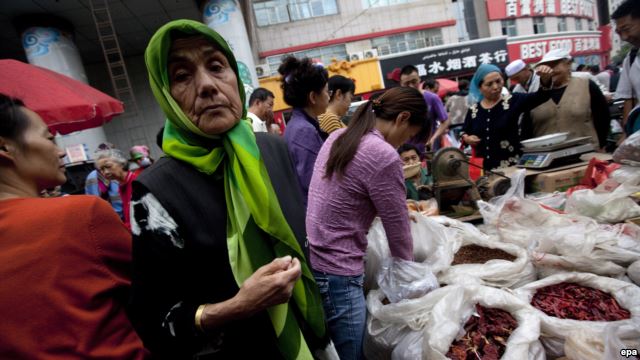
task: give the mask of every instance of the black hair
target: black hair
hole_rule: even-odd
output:
[[[401,70],[400,75],[409,75],[413,73],[414,72],[418,73],[418,68],[413,65],[405,65]]]
[[[415,151],[418,156],[420,156],[420,152],[418,148],[414,145],[410,143],[406,143],[402,145],[397,149],[399,155],[400,155],[405,152],[413,150],[414,151]]]
[[[252,106],[255,102],[260,101],[266,101],[269,97],[274,98],[275,98],[274,94],[269,90],[261,87],[257,87],[251,94],[249,100],[249,106]]]
[[[311,92],[320,93],[327,83],[328,79],[328,72],[321,64],[313,64],[309,58],[298,59],[293,56],[288,56],[283,59],[281,66],[279,66],[278,71],[282,76],[282,87],[284,95],[284,99],[286,103],[295,108],[305,108],[308,104],[309,98],[308,96]]]
[[[409,124],[413,126],[421,126],[418,136],[426,137],[431,128],[431,122],[427,116],[427,106],[421,92],[411,87],[395,87],[388,90],[374,100],[370,100],[360,106],[353,116],[347,129],[332,144],[326,167],[325,178],[331,178],[335,172],[340,178],[344,173],[346,168],[354,157],[362,138],[375,127],[375,123],[377,118],[387,121],[394,121],[401,112],[406,111],[410,112]]]
[[[25,106],[22,100],[5,95],[0,93],[0,136],[19,142],[29,125],[29,119],[27,114],[22,110]]]
[[[576,69],[576,71],[579,71],[580,72],[584,70],[587,65],[583,64],[579,64]]]
[[[433,89],[438,86],[437,80],[435,78],[431,77],[427,77],[424,82],[424,85],[429,89]]]
[[[589,68],[590,72],[594,75],[597,75],[600,71],[600,67],[597,65],[591,65]]]
[[[341,94],[352,93],[352,95],[355,91],[355,85],[354,81],[348,78],[341,75],[333,75],[328,80],[328,87],[330,95],[330,101],[333,101],[335,94],[337,90],[341,90]]]
[[[612,20],[616,20],[629,15],[633,18],[636,19],[640,18],[640,7],[638,4],[638,0],[626,0],[618,6],[611,16]]]
[[[466,79],[461,79],[458,81],[458,85],[459,91],[468,91],[470,83],[470,81]]]

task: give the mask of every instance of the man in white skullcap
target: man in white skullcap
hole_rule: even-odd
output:
[[[523,60],[518,59],[508,64],[505,70],[506,75],[513,81],[517,83],[512,91],[515,93],[532,93],[537,91],[539,86],[539,76],[535,74]]]

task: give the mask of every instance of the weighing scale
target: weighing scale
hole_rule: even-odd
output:
[[[553,145],[523,148],[523,153],[516,167],[525,168],[539,169],[564,165],[580,162],[580,155],[588,152],[592,152],[596,149],[591,142],[592,138],[589,136],[567,140]]]

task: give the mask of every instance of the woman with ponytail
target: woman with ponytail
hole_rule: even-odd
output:
[[[413,248],[408,213],[405,202],[406,197],[401,160],[395,149],[415,135],[425,135],[432,125],[425,122],[427,107],[420,92],[416,89],[399,87],[390,89],[377,98],[362,105],[355,113],[348,128],[334,131],[321,148],[316,161],[310,186],[306,224],[312,269],[322,296],[331,336],[341,359],[361,359],[366,315],[366,305],[363,291],[364,261],[367,245],[366,234],[376,216],[380,216],[388,237],[392,256],[408,260],[413,260]]]

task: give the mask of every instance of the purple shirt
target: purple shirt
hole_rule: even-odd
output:
[[[392,256],[413,261],[413,245],[410,229],[401,159],[394,148],[386,142],[379,131],[374,130],[363,137],[354,158],[347,167],[343,178],[339,179],[335,173],[331,179],[324,178],[326,165],[333,142],[346,130],[342,128],[332,133],[320,150],[315,166],[310,186],[306,222],[306,226],[309,245],[310,261],[313,269],[335,275],[348,276],[364,274],[364,258],[367,246],[366,235],[376,215],[381,218],[388,240]]]
[[[448,115],[442,101],[438,95],[429,91],[424,91],[423,94],[424,99],[428,107],[428,112],[429,116],[432,121],[431,134],[433,134],[438,126],[437,123],[438,121],[443,122],[448,119]],[[422,155],[425,151],[425,143],[430,139],[423,139],[413,138],[408,142],[416,146]]]
[[[303,200],[306,208],[310,181],[311,181],[314,165],[319,151],[322,146],[323,141],[316,127],[310,122],[318,122],[300,109],[294,109],[291,118],[286,127],[284,138],[287,144],[290,156],[294,165],[300,187],[303,192]]]

